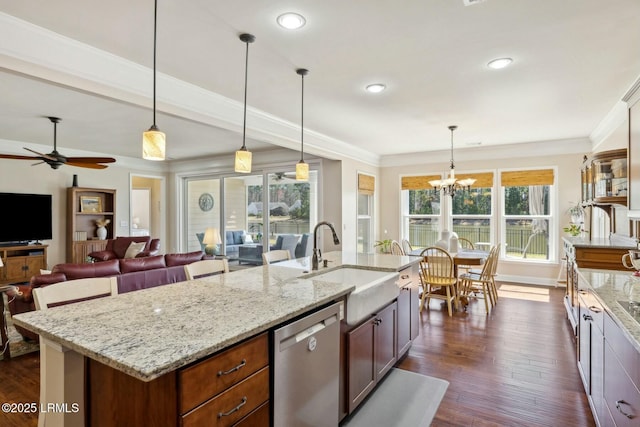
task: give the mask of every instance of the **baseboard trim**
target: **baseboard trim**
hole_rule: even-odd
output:
[[[499,274],[495,277],[498,282],[507,282],[523,284],[542,286],[566,287],[566,283],[559,282],[551,278],[546,278],[527,276],[509,275],[505,275]]]

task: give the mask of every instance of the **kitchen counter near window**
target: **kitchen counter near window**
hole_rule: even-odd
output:
[[[354,284],[325,282],[313,279],[313,272],[309,273],[311,263],[309,257],[282,263],[251,268],[216,276],[157,287],[46,310],[21,314],[14,317],[15,323],[39,334],[45,338],[143,381],[149,381],[223,349],[333,301],[339,300],[354,290]],[[325,253],[325,259],[329,260],[329,268],[322,268],[318,273],[344,266],[382,271],[397,271],[419,261],[415,257],[351,254],[339,252]]]

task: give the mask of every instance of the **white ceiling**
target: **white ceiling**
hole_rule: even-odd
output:
[[[369,160],[388,155],[448,149],[451,140],[447,125],[459,125],[454,138],[456,150],[479,143],[485,146],[588,137],[640,75],[640,0],[489,0],[467,7],[462,0],[299,0],[295,2],[280,0],[158,0],[158,125],[166,134],[170,159],[188,159],[234,152],[241,144],[245,46],[237,37],[245,31],[257,36],[249,51],[248,122],[248,149],[261,151],[273,144],[295,149],[299,148],[300,78],[294,71],[301,66],[311,71],[305,79],[305,141],[308,152],[327,156],[349,153]],[[112,0],[107,2],[81,0],[33,1],[0,0],[0,140],[15,141],[16,152],[26,143],[52,145],[52,126],[44,116],[59,116],[58,147],[140,158],[141,132],[151,125],[153,1]],[[276,16],[290,10],[306,16],[307,26],[295,32],[276,26]],[[513,57],[512,67],[490,71],[486,62],[497,57]],[[388,89],[377,96],[364,91],[365,85],[383,81]]]

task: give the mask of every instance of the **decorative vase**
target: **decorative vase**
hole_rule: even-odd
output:
[[[96,234],[99,240],[106,240],[107,236],[107,231],[105,227],[103,226],[99,227],[98,227],[96,231]]]

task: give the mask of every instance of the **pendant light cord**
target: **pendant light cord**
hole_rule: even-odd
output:
[[[154,26],[153,49],[153,128],[156,128],[156,61],[157,29],[157,0],[155,0],[154,11]]]
[[[302,89],[301,104],[301,159],[301,163],[304,159],[303,160],[304,152],[304,74],[301,74],[301,85]]]
[[[247,96],[248,74],[248,68],[249,46],[250,41],[246,41],[246,46],[245,71],[244,94],[244,102],[243,125],[243,143],[241,149],[246,150],[245,140],[246,136],[246,127],[247,105]]]
[[[449,128],[451,132],[451,158],[450,169],[454,170],[454,166],[453,147],[453,133],[457,126],[449,126]]]

